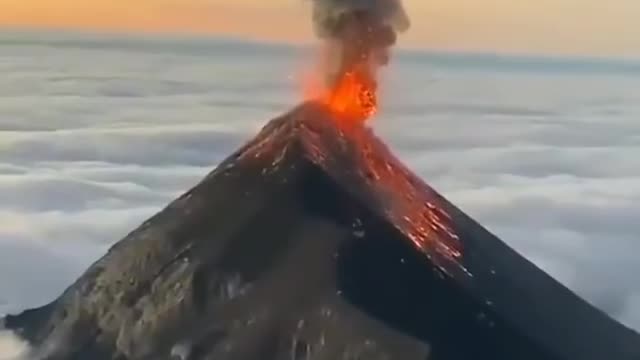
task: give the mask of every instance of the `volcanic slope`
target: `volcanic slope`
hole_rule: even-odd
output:
[[[408,360],[518,359],[523,360],[640,360],[640,337],[588,304],[515,252],[427,186],[394,158],[386,146],[364,127],[346,127],[335,121],[323,106],[307,102],[268,124],[254,139],[223,162],[200,183],[125,237],[50,305],[5,318],[5,325],[34,345],[33,359],[100,359],[361,360],[391,359]]]

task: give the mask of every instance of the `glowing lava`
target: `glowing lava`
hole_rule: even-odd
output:
[[[356,71],[349,71],[344,73],[331,90],[321,99],[339,119],[351,123],[362,123],[372,116],[377,112],[377,99],[375,82],[369,79],[364,72]]]
[[[324,42],[320,50],[319,66],[311,82],[306,82],[307,99],[317,100],[327,106],[340,124],[355,125],[361,125],[378,112],[377,81],[378,70],[389,62],[390,50],[396,39],[395,30],[374,12],[354,9],[333,20],[331,28],[331,38]]]
[[[321,71],[317,72],[307,72],[304,78],[304,93],[305,98],[319,102],[327,106],[334,115],[335,119],[344,125],[361,125],[377,113],[378,107],[377,84],[371,71],[364,65],[354,65],[348,70],[342,72],[334,81],[331,85],[323,81]]]

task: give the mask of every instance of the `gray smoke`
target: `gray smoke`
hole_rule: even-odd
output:
[[[323,54],[326,58],[324,63],[325,83],[330,88],[334,86],[349,73],[356,74],[362,82],[368,84],[369,91],[362,94],[368,98],[367,103],[376,104],[377,72],[379,67],[388,64],[391,54],[390,48],[396,43],[397,33],[409,30],[410,22],[400,0],[312,0],[312,17],[314,30],[317,36],[326,41],[327,51]]]
[[[409,29],[410,25],[410,21],[402,5],[401,0],[311,0],[313,4],[312,16],[315,33],[322,38],[332,38],[339,37],[340,29],[343,19],[348,17],[356,13],[364,13],[370,18],[375,20],[380,26],[388,26],[396,32],[403,32]]]

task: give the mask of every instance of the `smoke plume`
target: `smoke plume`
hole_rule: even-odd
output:
[[[363,109],[364,118],[375,112],[377,101],[376,91],[377,87],[377,71],[379,67],[388,64],[390,57],[390,48],[396,43],[397,33],[409,30],[410,22],[400,0],[312,0],[312,16],[314,31],[319,38],[325,40],[327,50],[323,68],[325,85],[329,89],[339,89],[344,83],[346,78],[357,79],[358,89],[362,89],[358,101]],[[341,103],[348,103],[341,99]]]
[[[373,21],[377,25],[388,27],[395,32],[405,32],[410,26],[410,21],[402,5],[401,0],[312,0],[313,4],[313,9],[312,16],[314,25],[314,29],[317,35],[322,38],[339,38],[341,30],[345,20],[351,17],[355,14],[367,14]]]

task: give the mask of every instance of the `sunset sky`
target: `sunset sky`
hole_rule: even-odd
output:
[[[405,5],[412,19],[413,27],[401,40],[405,46],[435,49],[592,55],[601,56],[640,56],[640,0],[634,0],[435,0],[405,0]],[[0,26],[15,27],[64,28],[110,31],[126,31],[200,33],[293,42],[303,42],[312,39],[308,18],[308,0],[83,0],[0,0]]]

